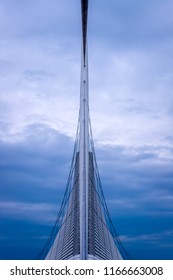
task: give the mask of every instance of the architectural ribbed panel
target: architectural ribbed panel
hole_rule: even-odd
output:
[[[88,192],[89,190],[88,199],[88,220],[89,218],[88,225],[88,253],[89,255],[99,259],[120,259],[121,257],[111,235],[106,223],[104,215],[104,211],[102,208],[102,206],[98,192],[97,185],[96,187],[96,182],[94,170],[93,156],[92,152],[89,152],[89,185]]]
[[[73,184],[73,187],[71,191],[67,208],[62,224],[57,234],[57,236],[46,258],[47,259],[62,259],[60,260],[74,258],[74,256],[77,256],[80,252],[80,238],[79,217],[79,153],[76,154],[75,165]]]
[[[88,156],[89,156],[89,176],[88,197],[88,248],[87,259],[122,259],[122,258],[114,242],[112,235],[107,227],[102,206],[96,185],[96,182],[94,169],[93,156],[92,152],[89,152]],[[61,226],[57,234],[57,236],[46,258],[47,259],[57,259],[61,260],[66,259],[80,259],[80,229],[79,206],[79,152],[77,152],[76,155],[74,173],[74,182],[69,199],[68,207]]]

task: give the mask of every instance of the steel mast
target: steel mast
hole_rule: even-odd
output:
[[[82,22],[82,49],[81,72],[80,96],[80,128],[79,151],[79,181],[80,203],[80,259],[87,260],[88,250],[88,169],[89,163],[88,165],[89,149],[89,111],[88,88],[88,70],[87,37],[87,27],[88,5],[88,0],[81,0]]]

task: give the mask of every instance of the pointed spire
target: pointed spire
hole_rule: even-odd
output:
[[[87,25],[88,9],[88,0],[81,0],[81,4],[82,20],[82,33],[83,45],[83,49],[84,65],[85,63],[86,50],[87,34]]]

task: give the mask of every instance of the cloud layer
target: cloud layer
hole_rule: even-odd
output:
[[[173,58],[172,54],[173,42],[172,31],[173,21],[172,17],[173,5],[172,0],[149,0],[142,2],[137,0],[100,1],[90,1],[89,10],[89,65],[90,87],[90,110],[97,158],[104,191],[111,215],[119,233],[133,258],[173,258],[171,246],[172,239],[173,194],[172,190],[173,180],[172,166],[173,162],[173,137],[172,133],[173,97],[172,91],[173,85]],[[69,170],[77,124],[79,107],[81,30],[80,1],[51,1],[31,0],[24,4],[20,1],[2,0],[0,4],[0,160],[1,195],[0,206],[2,248],[0,258],[34,258],[42,246],[49,233],[61,202]],[[8,244],[14,248],[13,252],[4,248]],[[21,243],[20,250],[15,254],[15,246]],[[10,233],[12,226],[16,234]],[[33,244],[32,250],[27,244]]]

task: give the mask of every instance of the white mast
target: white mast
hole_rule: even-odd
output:
[[[89,145],[89,115],[88,92],[88,68],[87,45],[87,18],[88,4],[88,0],[81,0],[82,20],[82,52],[81,75],[80,99],[80,128],[79,161],[79,179],[80,201],[80,259],[87,259],[88,251],[88,167]]]

